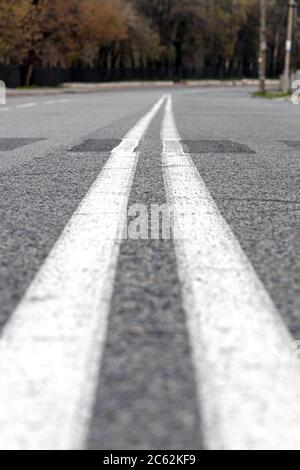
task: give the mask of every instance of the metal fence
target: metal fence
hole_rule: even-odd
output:
[[[249,78],[255,78],[257,71],[255,70],[246,72],[242,69],[232,71],[227,75],[218,64],[208,64],[210,65],[200,66],[194,65],[182,67],[178,69],[168,68],[161,65],[156,65],[138,68],[122,68],[110,69],[88,68],[74,68],[70,69],[54,68],[34,68],[31,80],[31,85],[42,86],[56,86],[62,83],[69,82],[81,82],[85,83],[118,81],[127,80],[179,80],[183,79],[224,78],[241,78],[245,76]],[[4,65],[0,63],[0,80],[4,81],[7,87],[13,88],[25,85],[25,72],[23,66]]]

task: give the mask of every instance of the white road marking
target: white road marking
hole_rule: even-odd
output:
[[[10,108],[0,108],[0,112],[6,112],[10,110]]]
[[[69,102],[69,99],[59,99],[58,102],[61,103],[65,103]]]
[[[15,106],[20,109],[29,108],[35,107],[38,104],[36,103],[28,103],[24,104]]]
[[[47,105],[51,105],[55,104],[55,101],[53,100],[47,100],[49,101],[45,101],[46,106]]]
[[[162,134],[164,146],[163,155],[164,176],[169,205],[174,207],[176,222],[183,231],[187,213],[193,215],[193,224],[190,228],[189,236],[175,239],[180,279],[183,287],[183,296],[194,358],[205,445],[208,449],[277,449],[300,449],[300,371],[299,364],[292,354],[292,339],[270,298],[231,230],[221,215],[191,159],[182,149],[172,110],[172,102],[169,96],[167,103]]]
[[[103,345],[105,340],[108,313],[115,271],[119,250],[119,231],[125,224],[127,202],[138,159],[137,148],[141,139],[163,102],[164,96],[146,116],[142,118],[113,151],[106,165],[75,213],[6,327],[0,340],[0,445],[2,449],[79,449],[84,447],[89,425]],[[125,158],[126,168],[123,163]]]

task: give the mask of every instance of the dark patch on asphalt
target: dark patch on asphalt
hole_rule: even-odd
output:
[[[121,143],[121,140],[115,139],[88,139],[86,141],[70,150],[72,152],[104,152],[111,151]]]
[[[17,148],[18,148],[42,141],[47,139],[39,138],[0,138],[0,151],[11,151]]]
[[[282,143],[297,150],[300,150],[300,141],[279,141]]]
[[[88,445],[88,449],[193,449],[201,447],[200,424],[194,371],[192,361],[185,315],[182,305],[181,290],[177,272],[176,257],[173,242],[169,240],[126,240],[121,245],[114,290],[112,300],[106,344],[104,350]],[[149,209],[151,204],[165,204],[166,200],[161,163],[161,155],[162,149],[159,135],[162,116],[162,112],[151,127],[140,149],[140,157],[128,205],[143,204]]]
[[[213,154],[231,154],[235,153],[244,154],[255,154],[255,152],[248,147],[235,142],[224,140],[183,140],[182,143],[183,148],[186,152],[198,154],[208,153]]]

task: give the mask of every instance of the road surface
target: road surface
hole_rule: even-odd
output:
[[[300,229],[300,109],[288,102],[253,99],[248,88],[182,88],[174,89],[121,90],[89,94],[9,98],[6,106],[0,106],[0,183],[1,187],[0,280],[0,449],[299,449],[300,415]],[[151,215],[160,206],[162,219],[166,218],[165,208],[171,209],[174,218],[173,237],[167,237]]]

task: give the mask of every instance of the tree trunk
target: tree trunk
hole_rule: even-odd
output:
[[[30,63],[27,67],[25,77],[25,85],[26,87],[30,86],[33,73],[33,69],[34,67],[32,63]]]

